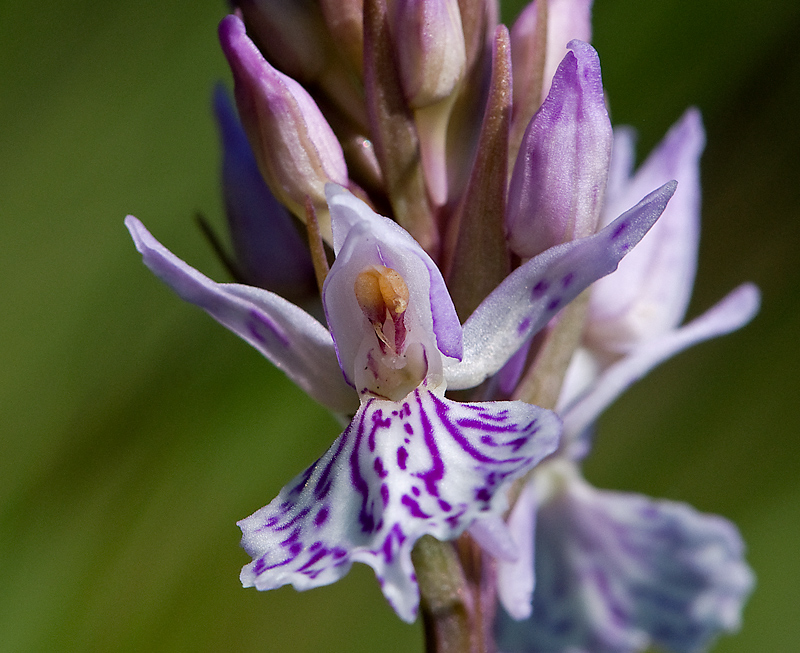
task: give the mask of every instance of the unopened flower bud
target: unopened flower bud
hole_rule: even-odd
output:
[[[316,0],[239,0],[236,4],[240,9],[252,37],[271,64],[286,74],[301,81],[316,79],[328,63],[327,49],[328,41],[325,24]]]
[[[466,58],[465,44],[459,8],[457,0],[397,0],[391,13],[392,28],[404,92],[409,103],[414,108],[421,108],[435,103],[450,95],[464,74]]]
[[[239,281],[267,289],[297,303],[302,303],[311,297],[316,288],[313,268],[307,247],[296,229],[288,212],[273,196],[262,177],[246,135],[236,116],[227,94],[220,84],[214,91],[214,105],[222,146],[223,155],[221,175],[225,208],[235,259],[232,266]]]
[[[511,179],[506,216],[506,223],[510,248],[523,259],[530,258],[553,246],[594,233],[603,203],[613,137],[611,125],[605,105],[598,56],[592,47],[585,42],[571,41],[569,51],[557,70],[550,93],[526,130]]]
[[[323,186],[329,181],[346,185],[348,176],[342,149],[334,133],[310,95],[294,80],[279,72],[267,62],[246,34],[243,22],[234,14],[222,20],[219,31],[221,43],[232,70],[235,83],[235,95],[241,119],[251,143],[262,174],[275,195],[301,219],[306,215],[304,207],[306,196],[311,198],[320,216],[320,225],[323,238],[330,240],[330,227]]]
[[[514,78],[514,110],[512,120],[512,155],[515,155],[523,133],[530,120],[549,92],[555,72],[566,51],[568,43],[575,39],[587,42],[591,40],[591,14],[592,0],[534,0],[520,13],[511,30],[511,43]]]

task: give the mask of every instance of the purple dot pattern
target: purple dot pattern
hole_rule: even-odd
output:
[[[242,583],[265,590],[291,583],[298,591],[334,582],[346,574],[355,560],[372,566],[387,599],[403,620],[412,621],[417,613],[419,594],[409,554],[416,540],[427,533],[445,541],[456,537],[480,516],[505,510],[505,497],[498,490],[511,479],[521,475],[555,450],[560,434],[560,420],[550,411],[519,402],[457,403],[421,387],[399,402],[371,398],[360,408],[350,425],[318,461],[287,485],[269,505],[239,523],[243,533],[242,545],[254,560],[241,571]]]
[[[611,653],[631,653],[655,646],[660,650],[689,652],[707,650],[719,632],[737,628],[742,603],[753,587],[752,574],[743,560],[743,543],[734,525],[719,516],[701,514],[686,504],[653,500],[640,495],[596,490],[583,482],[576,482],[573,488],[538,510],[535,547],[535,586],[532,616],[518,623],[505,615],[499,620],[499,649],[506,651],[601,651]]]

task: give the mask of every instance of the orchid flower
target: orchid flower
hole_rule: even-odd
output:
[[[556,450],[561,429],[560,420],[548,410],[520,402],[459,403],[443,396],[446,389],[471,388],[499,370],[516,350],[589,284],[611,271],[661,214],[676,185],[670,182],[651,194],[596,235],[552,248],[514,271],[461,326],[439,269],[414,239],[394,222],[377,214],[343,188],[330,184],[325,188],[332,218],[335,261],[323,285],[322,297],[329,330],[295,305],[268,291],[244,285],[215,283],[170,253],[131,215],[125,221],[147,266],[186,300],[195,303],[266,356],[313,397],[335,412],[353,416],[349,426],[318,461],[287,484],[270,504],[238,523],[243,531],[242,545],[254,560],[241,571],[243,584],[265,590],[289,584],[300,590],[331,583],[345,575],[355,560],[373,566],[384,594],[401,618],[411,622],[417,613],[419,594],[409,554],[416,540],[426,533],[443,540],[454,539],[478,519],[501,514],[507,507],[505,491],[510,481],[526,472]]]
[[[689,302],[697,265],[700,224],[700,197],[699,160],[706,140],[700,115],[696,109],[689,109],[635,173],[631,174],[634,136],[629,128],[616,128],[606,201],[601,218],[601,226],[610,223],[613,212],[643,190],[670,179],[678,180],[678,189],[656,226],[617,271],[593,284],[582,349],[575,356],[557,408],[569,423],[570,445],[578,447],[573,456],[580,457],[588,451],[586,443],[578,438],[625,389],[660,363],[694,344],[737,330],[749,322],[758,310],[759,292],[752,284],[744,283],[701,315],[681,327]]]
[[[583,346],[575,355],[557,410],[565,422],[559,451],[533,472],[508,519],[508,527],[520,550],[516,560],[498,560],[498,593],[505,612],[498,622],[499,646],[504,653],[596,651],[624,653],[643,651],[654,644],[677,652],[704,650],[719,633],[738,629],[742,605],[753,587],[753,575],[743,558],[744,545],[735,526],[721,517],[701,514],[688,505],[630,494],[595,489],[583,479],[578,464],[592,446],[588,434],[599,416],[625,389],[663,361],[690,346],[737,329],[749,322],[758,310],[759,293],[751,283],[742,285],[705,313],[681,327],[695,272],[699,229],[699,157],[705,140],[698,111],[689,110],[633,177],[630,173],[633,157],[631,132],[617,129],[604,216],[644,187],[672,177],[679,181],[679,189],[655,227],[617,271],[593,284]]]
[[[521,580],[512,575],[521,569],[529,579],[535,573],[532,611],[528,594],[528,619],[516,621],[504,613],[497,624],[499,649],[505,653],[636,653],[655,646],[682,653],[705,650],[721,632],[737,630],[742,607],[753,586],[753,575],[743,558],[744,547],[736,526],[719,516],[702,514],[686,504],[670,501],[657,501],[637,494],[597,490],[584,481],[575,463],[562,459],[548,463],[525,489],[508,524],[516,536],[521,525],[528,534],[527,551],[519,557],[526,564],[500,563],[499,592],[506,592]],[[522,603],[517,603],[517,619]]]

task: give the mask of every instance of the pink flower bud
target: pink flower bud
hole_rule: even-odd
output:
[[[233,72],[237,105],[242,121],[251,143],[261,171],[274,194],[298,216],[303,217],[305,198],[310,197],[320,212],[327,216],[324,186],[328,181],[346,185],[348,176],[342,149],[334,133],[310,95],[296,82],[268,64],[245,32],[244,24],[237,16],[231,15],[222,20],[219,30],[222,47]],[[322,224],[323,237],[329,238],[331,228]]]
[[[454,0],[397,0],[391,13],[392,31],[396,47],[403,89],[411,107],[418,108],[433,104],[450,95],[464,74],[466,58],[465,42],[458,2]]]

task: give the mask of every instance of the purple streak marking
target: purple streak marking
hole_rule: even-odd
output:
[[[427,472],[419,472],[414,474],[425,482],[426,491],[433,496],[438,497],[439,495],[437,484],[444,476],[444,467],[435,439],[433,431],[433,427],[423,406],[419,391],[415,390],[415,395],[419,408],[423,431],[424,441],[430,453],[433,465]],[[436,403],[437,413],[440,412],[438,403],[444,408],[443,402],[438,402],[434,395],[430,395]]]
[[[265,315],[257,310],[251,309],[249,313],[250,321],[247,322],[248,329],[253,338],[262,344],[267,343],[267,337],[262,329],[266,329],[269,335],[277,340],[283,347],[288,347],[290,343],[289,339],[277,325]]]
[[[365,410],[357,426],[355,440],[350,457],[351,483],[356,491],[362,496],[361,507],[359,514],[359,522],[363,532],[368,533],[374,532],[375,526],[375,520],[373,515],[369,511],[367,507],[369,496],[369,486],[360,472],[360,466],[359,457],[360,445],[364,435],[364,420]],[[373,431],[376,427],[375,422],[373,424]],[[348,430],[352,429],[352,422],[351,426]]]
[[[402,446],[397,449],[397,462],[398,466],[401,470],[405,470],[408,458],[408,453],[406,449]]]
[[[503,460],[490,457],[478,450],[467,440],[456,426],[447,419],[447,415],[448,409],[445,403],[432,395],[432,398],[436,405],[436,411],[439,418],[448,431],[450,435],[462,448],[466,452],[475,459],[481,462],[488,463],[515,463],[521,459],[509,459]]]
[[[314,526],[319,527],[323,525],[327,519],[329,514],[329,509],[327,505],[323,505],[316,515],[314,519]]]
[[[407,495],[403,495],[401,499],[401,503],[408,508],[410,513],[412,517],[426,519],[430,518],[432,516],[423,512],[420,507],[418,502]]]
[[[556,297],[549,302],[546,308],[547,312],[552,312],[556,311],[559,307],[561,303],[562,299],[561,297]]]

